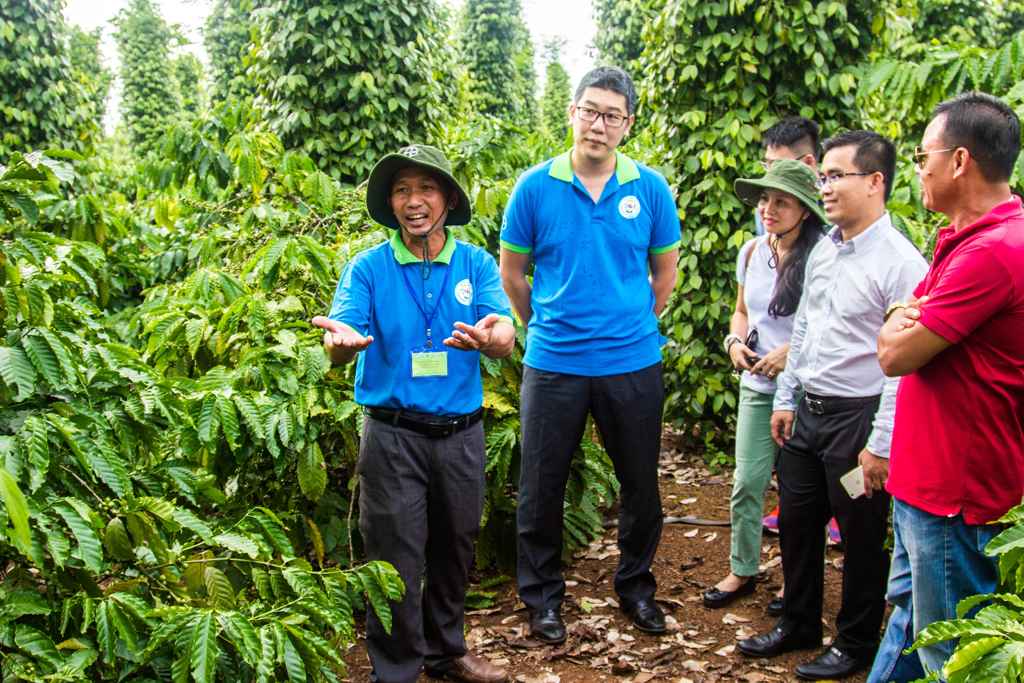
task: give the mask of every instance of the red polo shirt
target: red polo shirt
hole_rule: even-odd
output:
[[[933,514],[952,516],[962,509],[968,524],[981,524],[993,521],[1021,502],[1024,491],[1024,261],[1024,215],[1020,198],[1015,196],[958,233],[950,227],[940,230],[932,266],[913,294],[931,297],[922,308],[921,323],[953,344],[913,374],[903,377],[899,386],[887,489],[894,497]]]

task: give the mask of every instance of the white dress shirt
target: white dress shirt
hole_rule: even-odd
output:
[[[822,396],[857,397],[883,395],[866,448],[877,457],[889,457],[899,377],[885,378],[878,361],[877,338],[887,307],[897,301],[906,301],[927,272],[928,264],[913,244],[894,228],[888,212],[857,237],[844,242],[839,227],[835,228],[814,247],[806,265],[804,290],[796,315],[786,371],[779,376],[774,410],[795,410],[802,391]]]

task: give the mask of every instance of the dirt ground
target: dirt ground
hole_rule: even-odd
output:
[[[659,587],[656,598],[666,612],[669,632],[661,637],[639,633],[617,607],[612,581],[618,558],[615,528],[610,529],[586,551],[578,553],[572,567],[562,567],[568,588],[562,615],[571,636],[562,646],[546,646],[529,637],[528,616],[511,582],[488,590],[499,592],[493,608],[467,613],[467,642],[473,652],[508,670],[511,680],[523,683],[646,683],[650,681],[689,683],[795,681],[794,667],[816,656],[821,650],[793,652],[770,660],[752,660],[735,650],[735,642],[772,628],[777,620],[767,614],[769,600],[782,584],[778,535],[765,533],[762,544],[762,566],[756,593],[720,610],[708,610],[701,603],[701,594],[729,573],[730,528],[666,523],[653,568]],[[732,471],[710,472],[701,457],[682,451],[673,435],[666,432],[660,466],[662,498],[666,517],[694,516],[706,520],[728,520]],[[841,593],[842,551],[829,547],[825,572],[825,643],[831,642]],[[348,656],[350,682],[367,683],[370,669],[362,637]],[[770,512],[778,502],[773,483],[765,507]],[[498,573],[471,574],[474,585]],[[856,683],[866,681],[867,671],[844,680]],[[432,681],[422,674],[417,683]]]

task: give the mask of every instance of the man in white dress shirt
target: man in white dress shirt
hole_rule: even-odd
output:
[[[927,263],[914,246],[892,226],[886,206],[895,172],[896,154],[893,144],[873,131],[851,131],[824,141],[821,191],[826,215],[836,226],[812,251],[806,267],[804,294],[797,312],[786,371],[779,376],[772,420],[773,435],[782,447],[777,469],[780,494],[779,530],[786,584],[783,615],[774,630],[738,644],[740,651],[751,656],[770,657],[795,649],[820,647],[822,636],[824,526],[834,514],[845,545],[842,604],[836,620],[837,635],[831,647],[816,658],[795,668],[798,676],[811,680],[838,679],[870,666],[879,644],[889,559],[884,549],[890,496],[884,490],[899,378],[885,378],[877,358],[877,335],[890,305],[907,299],[927,271]],[[839,479],[862,464],[866,494],[853,500]]]

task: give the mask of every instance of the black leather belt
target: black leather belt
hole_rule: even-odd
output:
[[[811,394],[807,394],[805,398],[805,403],[810,413],[817,415],[827,415],[836,414],[844,411],[857,409],[864,405],[877,400],[879,396],[861,397],[847,397],[819,396]]]
[[[374,420],[420,433],[432,438],[442,438],[450,436],[465,430],[481,421],[483,414],[482,407],[472,413],[455,417],[435,416],[397,409],[374,407],[364,407],[363,413]]]

